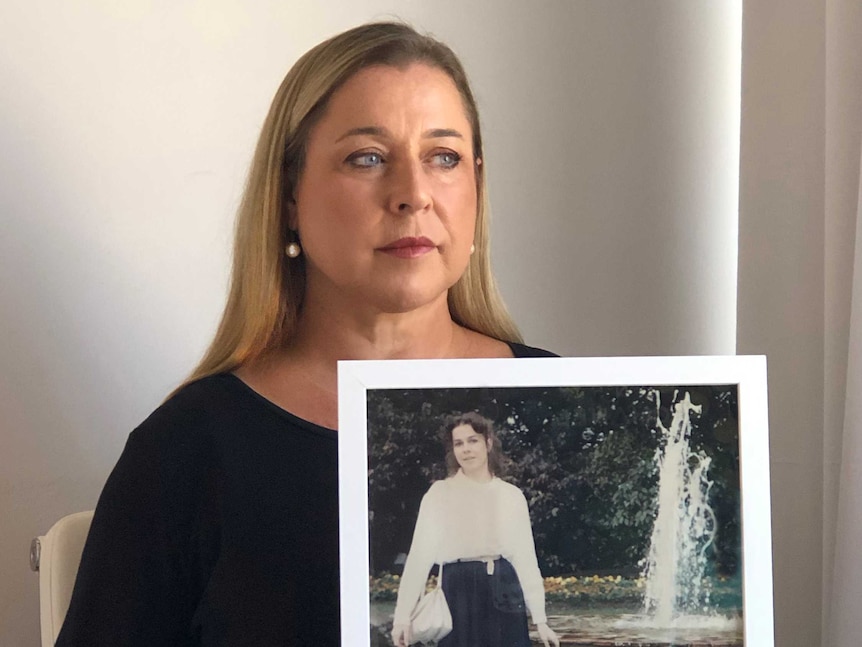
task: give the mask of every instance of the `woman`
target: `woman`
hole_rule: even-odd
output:
[[[57,645],[76,645],[335,645],[339,644],[336,437],[336,361],[342,359],[504,357],[548,354],[518,344],[520,337],[498,298],[490,273],[481,138],[476,107],[460,63],[446,46],[401,24],[381,23],[354,28],[314,47],[291,68],[278,91],[262,129],[238,217],[231,288],[221,324],[205,357],[183,386],[134,431],[99,500],[67,618]]]
[[[413,538],[399,589],[392,634],[394,645],[405,647],[411,643],[410,615],[422,592],[431,566],[441,563],[443,572],[442,586],[453,618],[453,630],[437,644],[441,647],[530,647],[526,610],[530,612],[544,646],[560,645],[556,634],[548,627],[544,607],[544,586],[537,561],[526,499],[519,489],[499,478],[503,465],[500,443],[489,420],[473,412],[450,418],[441,433],[450,477],[434,483],[422,499]]]

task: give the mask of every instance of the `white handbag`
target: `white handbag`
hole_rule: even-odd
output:
[[[438,641],[447,635],[452,631],[452,617],[442,587],[443,565],[440,564],[436,588],[432,592],[424,593],[411,614],[411,644],[420,642],[425,643]]]

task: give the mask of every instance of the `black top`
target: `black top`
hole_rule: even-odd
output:
[[[232,374],[219,374],[187,385],[134,430],[100,497],[82,558],[70,607],[57,643],[58,647],[197,646],[339,645],[337,432],[300,419],[262,397]],[[515,357],[554,356],[546,351],[511,343]]]

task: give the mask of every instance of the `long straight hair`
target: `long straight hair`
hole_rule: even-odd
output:
[[[237,217],[229,295],[217,332],[205,355],[185,383],[235,368],[263,357],[286,343],[295,332],[305,293],[305,258],[288,259],[283,252],[286,244],[294,240],[294,234],[288,229],[285,205],[292,196],[302,171],[310,132],[322,116],[333,93],[361,69],[374,65],[405,66],[418,61],[444,71],[458,88],[473,132],[473,151],[476,159],[483,159],[482,141],[477,107],[463,67],[449,47],[403,23],[383,22],[358,26],[319,44],[302,56],[288,72],[274,98],[257,143]],[[492,276],[490,264],[487,198],[485,190],[485,161],[476,167],[477,195],[477,215],[473,254],[465,272],[447,294],[450,314],[456,323],[504,341],[521,341],[520,334],[504,306]]]

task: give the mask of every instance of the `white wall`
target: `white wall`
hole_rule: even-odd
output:
[[[38,644],[37,578],[26,569],[29,540],[63,514],[91,507],[129,432],[191,368],[213,331],[224,298],[231,222],[255,136],[275,88],[295,57],[326,36],[363,21],[397,13],[449,42],[461,55],[473,79],[483,112],[494,223],[494,258],[504,294],[530,343],[577,355],[733,353],[735,348],[739,2],[556,0],[539,7],[521,2],[328,2],[324,11],[296,2],[215,2],[11,0],[0,7],[0,433],[0,646]]]

